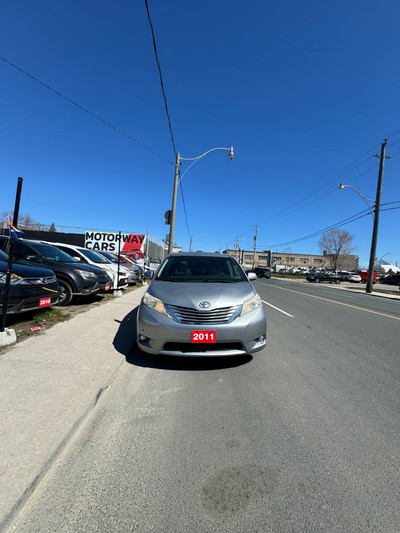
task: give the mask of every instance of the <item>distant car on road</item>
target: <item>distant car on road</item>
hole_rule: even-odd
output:
[[[398,273],[396,274],[394,274],[386,276],[380,279],[380,283],[385,284],[393,285],[397,285],[400,286],[400,274]]]
[[[340,275],[340,280],[343,281],[347,281],[355,283],[358,283],[362,281],[362,279],[360,275],[354,272],[342,271],[337,272],[337,274]]]
[[[257,276],[259,278],[265,278],[269,279],[271,276],[271,271],[269,268],[265,267],[255,267],[255,268],[250,271],[250,272],[254,272]]]
[[[319,272],[311,274],[311,273],[307,275],[306,279],[310,282],[317,282],[315,283],[324,282],[328,282],[332,283],[339,284],[341,280],[340,275],[332,272],[324,271],[326,272]]]
[[[361,277],[362,281],[366,283],[368,280],[368,271],[366,270],[360,270],[357,272]],[[378,278],[377,279],[377,274],[375,271],[373,274],[373,283],[376,283]]]

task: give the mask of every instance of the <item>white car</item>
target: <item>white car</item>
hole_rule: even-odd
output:
[[[83,263],[94,265],[101,268],[106,271],[113,281],[112,288],[113,290],[125,288],[128,284],[128,277],[129,273],[121,264],[118,274],[118,265],[111,262],[104,257],[94,251],[74,245],[62,243],[49,242],[47,243],[56,246],[76,259]]]
[[[354,272],[342,271],[338,272],[338,273],[341,277],[341,281],[347,281],[351,282],[358,283],[362,281],[362,279],[360,275]]]

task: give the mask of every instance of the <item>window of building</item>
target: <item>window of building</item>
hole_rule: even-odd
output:
[[[290,262],[295,262],[296,258],[295,257],[291,257],[289,258]]]
[[[274,256],[273,259],[275,262],[280,261],[283,259],[279,256]]]
[[[314,258],[313,261],[314,264],[320,264],[324,261],[322,259],[318,259]]]
[[[259,257],[259,260],[267,260],[268,258],[268,256],[262,255],[257,256]]]
[[[248,254],[245,255],[245,260],[250,260],[250,262],[253,258],[253,256]]]
[[[303,264],[309,263],[309,259],[307,258],[300,258],[300,263],[305,263]]]

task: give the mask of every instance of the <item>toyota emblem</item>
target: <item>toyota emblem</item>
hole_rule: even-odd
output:
[[[211,305],[209,301],[201,301],[200,303],[199,301],[198,307],[202,309],[208,309]]]

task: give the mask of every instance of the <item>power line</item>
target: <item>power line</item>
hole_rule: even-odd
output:
[[[105,125],[142,147],[168,162],[171,164],[175,164],[165,157],[154,150],[150,148],[133,137],[124,131],[102,118],[98,115],[92,112],[83,106],[74,101],[57,90],[53,88],[18,66],[9,61],[5,58],[0,56],[1,60],[25,75],[44,87],[91,116]]]
[[[153,26],[150,14],[147,0],[145,0],[145,4],[149,23],[151,31],[154,51],[158,69],[161,87],[162,93],[163,95],[165,108],[167,116],[170,133],[174,152],[175,156],[177,152],[175,146],[174,138],[172,130],[171,122],[165,93],[163,80],[160,63],[159,61],[155,38]]]
[[[271,245],[260,245],[265,249],[270,248],[270,249],[287,245],[302,241],[322,234],[327,231],[344,225],[353,222],[370,214],[370,210],[366,209],[349,217],[326,228],[317,231],[311,234],[289,241],[282,243]],[[380,205],[384,206],[396,204],[400,203],[400,201],[396,201],[394,202],[388,202]],[[400,207],[393,207],[389,208],[381,209],[381,211],[387,211],[400,209]]]

